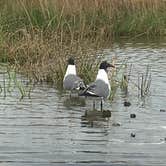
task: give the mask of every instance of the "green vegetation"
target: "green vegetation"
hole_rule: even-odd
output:
[[[87,83],[90,81],[91,76],[95,77],[96,69],[100,60],[101,59],[96,59],[96,55],[101,45],[110,41],[117,37],[124,36],[137,37],[144,36],[149,37],[166,35],[166,1],[162,0],[81,0],[11,0],[0,0],[0,61],[7,63],[14,67],[21,73],[36,81],[48,81],[54,83],[57,87],[61,87],[67,58],[71,55],[75,57],[79,75],[85,79]],[[87,58],[90,64],[85,64],[84,58]],[[86,70],[86,75],[83,74]]]
[[[28,81],[27,82],[25,86],[25,83],[23,83],[21,78],[18,78],[18,75],[17,75],[15,70],[13,70],[9,69],[6,65],[0,63],[0,75],[2,78],[0,85],[0,95],[4,97],[4,98],[8,96],[7,95],[11,94],[12,96],[12,92],[15,92],[19,94],[20,98],[21,99],[25,97],[29,97],[30,99],[30,94],[32,90],[33,87],[32,82]]]

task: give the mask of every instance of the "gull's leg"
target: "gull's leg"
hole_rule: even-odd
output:
[[[93,110],[95,110],[95,100],[93,100]]]
[[[72,93],[73,93],[75,89],[74,88],[74,84],[73,87],[70,91],[70,100],[72,97]]]
[[[101,98],[101,106],[100,104],[101,108],[101,113],[103,110],[103,98]]]
[[[71,98],[72,90],[71,92],[70,90],[69,94],[70,100]]]

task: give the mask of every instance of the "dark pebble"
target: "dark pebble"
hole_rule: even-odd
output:
[[[160,112],[166,112],[166,110],[164,109],[160,109]]]
[[[161,138],[160,141],[165,141],[166,143],[166,138]]]
[[[112,126],[117,126],[115,127],[122,125],[119,123],[113,123]]]
[[[135,133],[131,133],[131,137],[135,137],[137,135]]]
[[[111,117],[111,111],[109,110],[103,110],[103,112],[102,113],[104,118],[109,117]]]
[[[130,102],[126,101],[124,102],[124,106],[128,107],[132,104]]]
[[[136,118],[136,114],[130,114],[130,118]]]

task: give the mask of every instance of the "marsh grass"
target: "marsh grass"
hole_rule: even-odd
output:
[[[144,100],[150,94],[150,90],[152,78],[151,71],[151,66],[149,65],[145,66],[145,72],[139,71],[137,70],[139,69],[134,68],[134,65],[128,63],[128,59],[126,59],[121,62],[123,63],[118,64],[117,68],[113,69],[109,75],[109,78],[111,86],[111,94],[109,98],[110,101],[112,102],[116,97],[117,91],[120,89],[124,97],[125,101],[127,101],[128,100],[130,95],[136,95],[133,93],[138,92],[138,98],[140,98]],[[114,56],[112,58],[112,64],[116,64],[116,60],[117,58],[118,57]],[[138,76],[139,77],[135,78],[136,74],[135,76],[136,72],[138,75]],[[136,90],[133,90],[134,89]]]
[[[9,68],[5,66],[6,67],[2,69],[5,70],[0,73],[0,74],[2,78],[2,80],[0,84],[0,94],[5,98],[9,95],[11,95],[15,93],[18,93],[20,97],[20,99],[23,99],[25,97],[29,97],[30,99],[31,95],[30,95],[32,91],[33,85],[31,82],[27,81],[28,83],[27,85],[23,82],[21,78],[18,78],[16,71],[17,70],[15,70],[11,68],[9,70]]]
[[[151,69],[149,65],[147,65],[145,73],[138,74],[138,96],[140,96],[142,98],[147,97],[145,96],[149,95],[150,91],[151,81],[152,80],[151,73]]]
[[[110,0],[76,0],[6,0],[0,0],[0,61],[7,63],[13,66],[21,73],[27,76],[30,80],[51,82],[56,85],[56,87],[61,88],[67,60],[69,56],[73,55],[77,60],[77,64],[78,74],[84,79],[86,83],[90,82],[96,76],[96,67],[98,66],[99,60],[96,56],[100,47],[106,43],[111,43],[115,37],[124,36],[133,36],[131,37],[146,36],[148,37],[156,35],[157,36],[166,34],[165,28],[166,26],[166,3],[162,0]]]

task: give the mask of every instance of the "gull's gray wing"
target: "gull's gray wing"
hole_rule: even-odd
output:
[[[67,75],[64,79],[63,84],[64,89],[69,90],[78,90],[85,87],[85,85],[82,79],[79,77],[73,74],[71,74]]]
[[[82,93],[83,94],[79,94],[82,96],[89,96],[100,97],[107,98],[109,96],[110,92],[110,90],[108,84],[107,84],[102,80],[99,79],[94,82],[90,84],[89,85]]]

